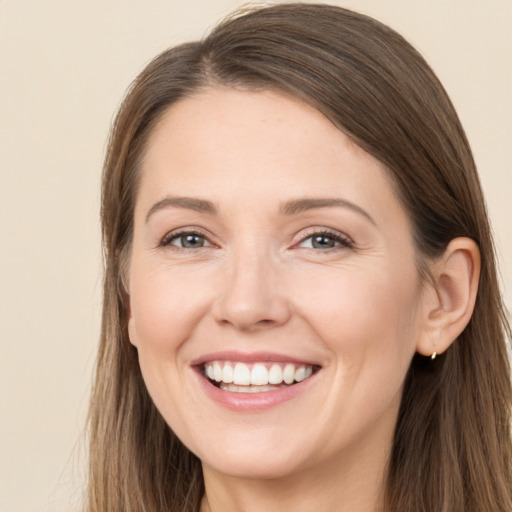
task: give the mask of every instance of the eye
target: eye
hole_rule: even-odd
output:
[[[161,246],[167,246],[171,245],[184,249],[198,249],[212,245],[201,233],[193,232],[188,231],[188,232],[171,233],[165,237],[162,241]]]
[[[297,246],[300,247],[323,250],[327,250],[339,248],[345,248],[352,247],[352,241],[345,236],[340,234],[326,231],[319,231],[311,234],[302,240]]]

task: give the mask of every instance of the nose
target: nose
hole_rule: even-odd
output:
[[[282,325],[290,319],[291,308],[281,284],[278,266],[269,255],[258,254],[254,251],[247,251],[232,258],[227,265],[227,269],[222,280],[222,286],[219,292],[218,299],[214,306],[214,315],[218,323],[231,326],[242,331],[251,332]]]

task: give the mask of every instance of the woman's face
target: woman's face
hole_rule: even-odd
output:
[[[142,374],[155,405],[184,444],[201,459],[206,470],[251,478],[279,477],[336,463],[336,467],[366,455],[368,459],[386,455],[392,439],[404,378],[418,341],[424,330],[421,284],[415,264],[415,253],[408,218],[394,193],[383,165],[358,147],[316,110],[294,99],[272,92],[246,92],[223,88],[213,88],[174,104],[165,114],[151,136],[143,163],[135,211],[133,244],[129,268],[130,340],[137,347]]]

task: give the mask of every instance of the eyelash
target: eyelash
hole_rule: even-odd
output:
[[[338,250],[346,249],[354,247],[354,243],[349,237],[338,232],[325,229],[313,229],[308,233],[304,236],[301,239],[294,247],[299,247],[306,241],[315,237],[323,237],[327,238],[332,239],[337,246],[322,249],[318,249],[319,251],[324,252],[328,252]],[[316,250],[316,248],[312,247],[308,247],[308,249]]]
[[[195,250],[213,246],[213,245],[204,234],[196,230],[180,230],[182,231],[168,233],[160,242],[160,247],[166,247],[173,245],[176,250]],[[301,240],[292,247],[294,248],[298,248],[309,239],[323,237],[333,240],[336,246],[317,250],[321,252],[328,252],[341,249],[354,248],[354,243],[350,238],[338,232],[324,229],[314,229],[301,238]],[[207,244],[194,249],[172,244],[171,242],[187,236],[195,236],[204,240]],[[312,247],[308,247],[308,249],[316,250],[318,248]]]
[[[175,249],[180,250],[189,250],[189,248],[172,244],[173,241],[188,236],[194,236],[202,238],[209,245],[199,247],[199,248],[208,247],[213,245],[207,238],[204,234],[199,231],[193,230],[183,230],[181,231],[168,233],[162,240],[159,245],[162,247],[167,247],[173,245]]]

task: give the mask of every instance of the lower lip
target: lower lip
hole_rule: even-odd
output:
[[[273,407],[292,399],[305,392],[316,375],[316,373],[304,380],[291,386],[270,391],[255,393],[241,393],[225,391],[214,385],[200,374],[196,372],[197,377],[206,394],[216,403],[226,408],[239,412],[253,412],[262,411]]]

